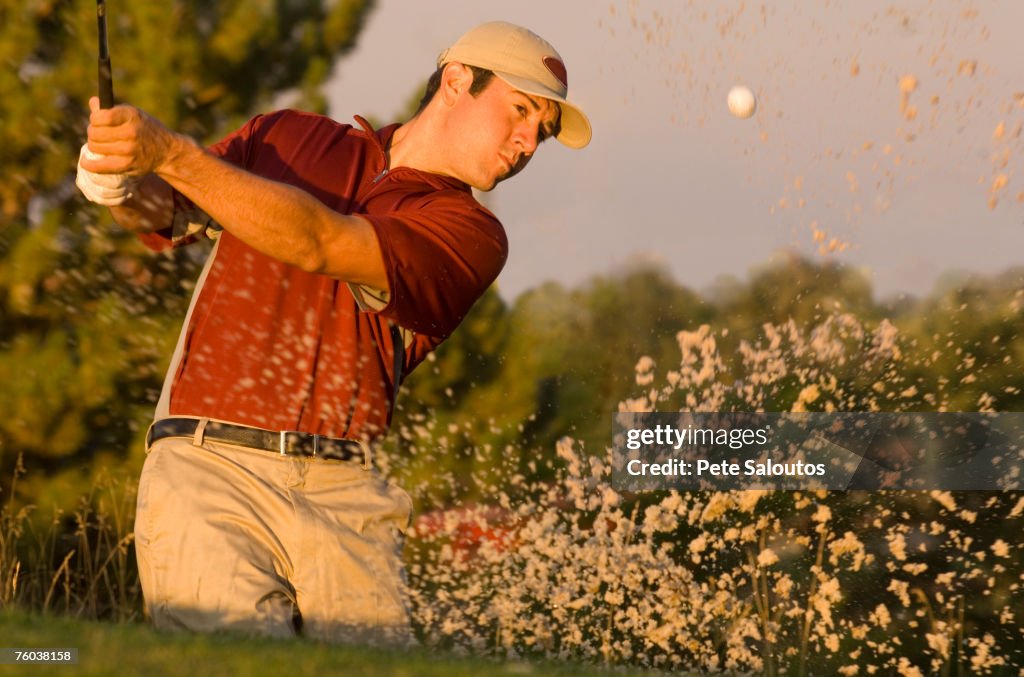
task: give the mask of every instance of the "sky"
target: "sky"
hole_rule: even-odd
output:
[[[864,272],[880,298],[926,294],[951,273],[993,274],[1024,263],[1024,73],[1019,27],[1024,26],[1024,2],[900,2],[739,2],[520,0],[516,2],[379,0],[354,53],[338,64],[327,90],[331,116],[346,123],[356,114],[392,122],[433,69],[437,55],[476,23],[500,19],[527,26],[556,46],[568,67],[570,99],[584,107],[595,134],[590,146],[577,152],[550,141],[542,146],[526,171],[481,198],[502,220],[510,240],[510,256],[497,287],[507,300],[550,279],[572,287],[595,275],[612,274],[648,260],[664,265],[678,282],[696,290],[710,289],[722,276],[746,280],[750,272],[794,252],[815,261],[836,261]],[[727,91],[735,84],[746,84],[757,95],[758,111],[746,121],[730,116],[726,104]]]

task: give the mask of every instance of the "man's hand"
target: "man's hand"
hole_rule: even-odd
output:
[[[97,160],[103,157],[90,151],[88,144],[82,144],[82,149],[78,156],[78,171],[75,176],[75,184],[82,193],[89,201],[105,207],[116,207],[123,204],[131,196],[136,183],[136,178],[122,174],[98,174],[82,167],[82,159]]]
[[[82,147],[75,184],[91,202],[110,207],[115,220],[124,227],[137,232],[149,232],[170,226],[173,213],[173,197],[171,187],[154,173],[156,168],[164,165],[172,154],[170,150],[185,139],[174,134],[149,115],[132,106],[119,106],[109,109],[100,109],[98,98],[92,97],[89,102],[91,110],[87,144]]]
[[[100,109],[98,98],[92,97],[89,102],[91,111],[88,132],[88,153],[83,152],[79,162],[79,167],[92,174],[141,176],[158,171],[168,162],[183,139],[166,128],[161,123],[138,108],[126,105],[121,105],[108,109]]]

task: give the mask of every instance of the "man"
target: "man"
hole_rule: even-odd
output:
[[[408,123],[373,131],[358,117],[363,130],[292,110],[258,116],[207,151],[130,105],[101,110],[93,98],[87,146],[83,146],[77,183],[89,200],[110,206],[116,222],[135,231],[152,248],[183,245],[209,235],[217,240],[195,291],[147,440],[147,456],[139,486],[135,541],[147,611],[157,626],[203,630],[232,629],[278,637],[302,633],[329,641],[406,642],[410,636],[403,594],[398,535],[408,524],[412,501],[373,470],[370,443],[387,430],[400,379],[449,335],[501,270],[508,252],[505,233],[495,217],[473,199],[470,187],[486,191],[525,168],[540,143],[551,136],[576,149],[590,142],[590,122],[568,101],[565,66],[552,46],[523,28],[496,21],[471,30],[441,55],[420,110]]]

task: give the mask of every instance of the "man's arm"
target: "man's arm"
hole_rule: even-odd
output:
[[[111,214],[116,222],[123,227],[134,232],[147,233],[163,229],[171,226],[174,209],[172,187],[156,174],[148,174],[138,181],[132,189],[131,197],[120,205],[110,207]]]
[[[259,177],[215,157],[186,136],[173,133],[143,111],[129,106],[101,109],[94,98],[90,103],[89,148],[104,157],[83,161],[83,167],[92,172],[143,175],[152,173],[191,200],[225,229],[258,251],[304,270],[389,292],[388,280],[376,233],[368,220],[359,216],[339,214],[301,189]],[[145,212],[126,206],[131,213],[114,213],[119,222],[121,217],[141,223],[138,217]],[[164,189],[156,187],[158,195]]]

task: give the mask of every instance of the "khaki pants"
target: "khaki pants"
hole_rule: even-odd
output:
[[[272,637],[307,636],[327,642],[405,645],[413,642],[409,626],[400,556],[401,534],[408,527],[412,505],[407,493],[386,483],[377,472],[354,463],[306,459],[206,441],[197,447],[191,439],[165,438],[151,445],[140,479],[135,529],[140,578],[148,614],[157,628],[185,628],[197,631],[229,630]]]

